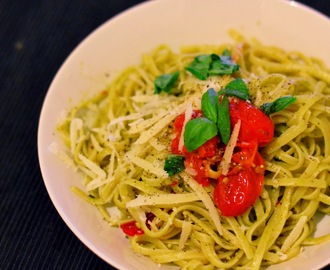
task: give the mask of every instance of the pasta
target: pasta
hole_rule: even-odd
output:
[[[330,209],[330,71],[321,61],[298,52],[288,52],[276,47],[265,46],[255,40],[248,40],[233,31],[234,44],[182,47],[178,54],[164,44],[142,56],[140,65],[128,67],[103,92],[71,109],[58,128],[68,148],[67,160],[72,159],[77,169],[82,172],[85,191],[73,186],[71,190],[96,207],[111,226],[118,226],[133,221],[143,233],[128,237],[134,251],[149,257],[158,264],[174,263],[184,270],[203,269],[257,269],[288,260],[300,253],[305,246],[319,244],[330,239],[330,235],[314,238],[314,214],[318,211],[328,216]],[[233,79],[232,75],[212,76],[202,81],[185,71],[185,67],[199,54],[221,54],[226,50],[230,51],[233,59],[241,66],[237,73],[247,84],[253,102],[257,107],[285,95],[295,95],[296,101],[285,109],[270,115],[275,127],[275,138],[260,150],[265,161],[266,169],[263,189],[257,201],[242,215],[235,217],[222,216],[214,204],[212,194],[215,185],[200,186],[186,170],[170,177],[164,169],[164,162],[170,151],[170,146],[173,139],[173,122],[177,116],[193,109],[200,109],[201,97],[209,87],[219,91]],[[154,94],[154,81],[157,76],[180,71],[180,76],[172,94]],[[120,210],[120,217],[111,216],[109,210],[112,206]],[[219,172],[209,168],[209,175],[219,176]]]

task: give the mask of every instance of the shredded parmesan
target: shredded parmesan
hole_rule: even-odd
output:
[[[186,194],[159,194],[151,196],[147,196],[141,195],[126,204],[126,207],[130,208],[132,207],[147,206],[164,205],[168,205],[186,203],[192,202],[200,200],[199,196],[195,193],[188,193]]]
[[[183,125],[182,130],[179,141],[179,145],[178,147],[179,151],[182,151],[184,144],[184,133],[185,127],[188,121],[191,119],[192,115],[192,105],[193,104],[189,103],[187,104],[187,108],[185,112],[185,117]]]
[[[112,120],[108,125],[108,129],[111,126],[115,125],[119,123],[121,123],[125,121],[132,120],[136,120],[144,116],[146,114],[136,113],[134,114],[130,114],[126,116],[122,116]]]
[[[159,151],[159,152],[164,150],[168,147],[165,145],[160,143],[156,138],[152,137],[149,141],[149,144],[158,151]]]
[[[150,173],[152,173],[159,177],[164,177],[164,178],[168,177],[168,174],[164,169],[137,156],[131,155],[129,155],[127,156],[130,161],[136,165],[142,168],[146,171]]]
[[[226,148],[224,154],[223,158],[221,161],[220,165],[220,169],[223,175],[227,175],[228,172],[230,167],[231,160],[233,153],[234,149],[236,145],[237,140],[240,129],[241,124],[241,120],[239,119],[237,123],[235,125],[233,131],[229,140]]]
[[[185,221],[183,221],[182,227],[182,231],[180,235],[179,244],[179,249],[182,250],[189,237],[192,230],[192,226],[191,222]]]
[[[85,155],[79,154],[80,161],[81,160],[84,164],[85,166],[96,174],[99,178],[104,179],[106,178],[106,174],[104,170],[102,170],[99,166],[89,159],[84,156]]]
[[[177,116],[185,111],[187,107],[187,104],[192,103],[189,100],[179,105],[174,108],[170,108],[167,112],[163,118],[158,119],[158,122],[152,126],[147,130],[141,131],[141,135],[135,143],[136,144],[143,144],[149,141],[149,139],[153,137],[158,134],[161,130],[172,122]],[[195,99],[195,96],[192,96],[191,99]]]
[[[220,218],[220,216],[217,208],[215,207],[212,199],[205,189],[195,180],[192,177],[185,173],[180,174],[183,179],[192,189],[198,196],[201,199],[205,206],[208,210],[213,221],[215,226],[217,229],[220,235],[222,235],[222,228]]]
[[[142,121],[139,123],[135,125],[131,125],[131,127],[128,132],[129,134],[133,134],[138,133],[144,130],[153,125],[159,121],[165,116],[169,113],[165,110],[162,110],[161,112],[151,118],[150,118],[146,120]]]

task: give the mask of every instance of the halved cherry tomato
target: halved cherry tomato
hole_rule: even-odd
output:
[[[251,206],[252,206],[259,196],[263,186],[265,166],[264,165],[264,161],[259,152],[256,152],[252,163],[250,167],[244,164],[246,160],[250,160],[250,158],[245,159],[248,155],[249,152],[244,151],[242,154],[244,157],[243,163],[240,163],[233,167],[227,176],[220,176],[214,191],[214,201],[216,205],[220,210],[223,216],[237,216],[242,214]]]
[[[210,182],[210,180],[208,176],[208,170],[205,165],[209,163],[209,159],[213,157],[217,154],[218,150],[219,138],[216,136],[209,140],[197,149],[192,152],[188,152],[185,148],[183,150],[185,158],[185,164],[186,168],[190,167],[197,173],[194,177],[197,182],[203,186],[207,186]]]
[[[234,166],[237,164],[241,165],[244,168],[250,168],[252,165],[254,161],[256,154],[258,151],[258,146],[256,142],[254,142],[249,144],[249,147],[236,147],[240,149],[234,153],[231,161]]]
[[[144,231],[140,228],[137,227],[136,222],[137,221],[129,221],[131,222],[124,223],[120,225],[120,227],[125,234],[129,236],[142,235],[144,234]]]
[[[180,155],[184,153],[184,152],[188,152],[184,146],[182,150],[182,152],[179,148],[179,144],[182,131],[185,119],[185,114],[183,113],[179,115],[178,115],[174,122],[174,132],[176,136],[173,140],[171,146],[171,150],[173,154],[178,154]],[[193,119],[198,117],[202,117],[202,111],[200,110],[193,110],[192,113],[191,118]]]
[[[192,153],[185,155],[185,166],[187,170],[188,174],[191,169],[193,172],[192,174],[196,181],[203,186],[207,186],[210,182],[210,181],[207,175],[207,170],[204,165],[205,160],[203,158],[199,158],[196,154]]]
[[[137,226],[137,222],[133,220],[129,222],[121,224],[120,227],[125,234],[129,236],[142,235],[144,234],[144,231],[140,228]],[[152,212],[148,212],[147,214],[146,212],[146,219],[145,223],[148,229],[150,229],[150,225],[149,222],[153,220],[155,216]]]
[[[212,158],[217,154],[218,150],[218,145],[220,141],[218,136],[216,136],[206,142],[201,146],[192,152],[188,152],[184,145],[181,152],[179,149],[179,143],[183,127],[185,116],[185,114],[180,114],[176,119],[174,123],[174,131],[176,136],[173,140],[171,145],[172,153],[182,155],[184,155],[185,159],[185,167],[190,168],[195,172],[194,179],[198,182],[203,186],[207,186],[210,182],[207,173],[207,169],[205,168],[205,164],[208,158]],[[194,110],[191,117],[193,119],[198,117],[202,117],[202,112],[199,110]]]
[[[231,126],[234,127],[238,120],[241,119],[241,126],[239,135],[238,140],[242,142],[250,142],[255,140],[259,146],[263,146],[271,141],[273,137],[274,133],[274,125],[270,118],[258,108],[253,106],[252,104],[240,99],[234,98],[230,100],[230,116]]]

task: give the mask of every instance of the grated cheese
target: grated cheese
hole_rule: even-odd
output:
[[[183,221],[181,235],[180,233],[179,245],[179,249],[182,250],[189,237],[192,230],[192,226],[191,222],[185,221]]]
[[[168,173],[162,168],[161,167],[147,161],[137,156],[129,155],[127,155],[127,156],[129,160],[130,161],[139,167],[150,173],[155,174],[156,176],[165,178],[168,177]]]
[[[220,165],[220,169],[223,175],[227,175],[230,167],[231,160],[237,140],[240,129],[241,124],[241,120],[237,120],[239,121],[235,124],[233,131],[229,140],[226,148],[224,154],[223,158],[221,161]]]
[[[159,152],[164,150],[168,147],[165,145],[160,143],[156,138],[152,137],[149,141],[148,143]]]
[[[191,119],[192,115],[192,105],[193,104],[189,103],[187,104],[187,108],[185,112],[185,117],[183,125],[181,134],[180,136],[178,149],[181,151],[182,151],[184,144],[184,133],[185,127],[188,121]]]
[[[131,125],[131,126],[128,132],[129,134],[133,134],[138,133],[153,125],[159,121],[165,116],[169,113],[165,110],[162,110],[161,112],[153,116],[153,117],[143,121],[141,121],[137,124],[135,125]]]
[[[192,189],[198,196],[202,201],[209,212],[214,224],[218,231],[221,236],[222,234],[222,228],[220,218],[220,216],[217,208],[215,207],[212,199],[205,189],[195,180],[189,175],[184,172],[180,174],[183,179]]]
[[[92,171],[101,178],[105,179],[106,175],[105,171],[102,170],[99,166],[89,159],[84,156],[85,155],[79,154],[80,161],[81,160],[84,164],[84,165]]]
[[[143,144],[147,142],[151,138],[158,134],[161,130],[172,122],[176,117],[178,115],[185,111],[187,106],[187,102],[184,103],[178,106],[171,111],[170,111],[154,125],[150,128],[149,129],[144,131],[139,138],[135,143],[136,144]]]
[[[127,208],[145,206],[166,205],[168,205],[186,203],[192,202],[200,200],[199,196],[195,193],[188,193],[184,194],[160,194],[149,196],[140,195],[135,199],[127,203],[126,206]]]

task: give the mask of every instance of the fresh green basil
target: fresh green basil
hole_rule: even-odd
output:
[[[227,48],[223,51],[222,56],[230,57],[231,60],[231,53]]]
[[[188,121],[185,126],[184,137],[184,144],[189,152],[191,152],[195,150],[201,146],[207,141],[216,136],[218,132],[216,124],[209,120],[209,119],[203,117],[201,118],[196,118]]]
[[[251,98],[250,97],[248,89],[245,83],[242,78],[237,78],[225,86],[225,88],[219,91],[219,94],[224,94],[228,96],[231,96],[239,98],[243,100],[247,100]]]
[[[209,67],[212,61],[212,59],[211,55],[198,55],[200,56],[196,56],[194,60],[191,64],[186,67],[186,70],[190,71],[191,73],[199,79],[202,80],[206,80],[206,79],[208,76]]]
[[[167,93],[170,93],[176,82],[179,77],[179,71],[177,71],[171,74],[164,74],[159,76],[155,79],[154,83],[155,91],[154,89],[155,94],[159,94],[163,91]]]
[[[218,116],[217,125],[220,135],[221,139],[224,144],[227,144],[230,138],[231,132],[230,118],[229,107],[229,100],[227,96],[223,94],[222,99],[220,97],[218,108]]]
[[[269,115],[273,113],[278,112],[284,109],[294,102],[296,101],[296,97],[292,96],[283,96],[270,103],[265,103],[259,107],[266,115]]]
[[[214,123],[217,123],[218,106],[219,102],[219,97],[216,91],[212,88],[210,88],[203,94],[201,102],[201,107],[203,114],[206,118],[210,120]]]
[[[209,71],[209,75],[220,75],[231,74],[238,70],[239,70],[239,66],[236,63],[232,62],[230,57],[226,56],[217,56],[217,58],[212,61]]]
[[[168,155],[165,161],[164,168],[164,169],[168,174],[169,176],[173,176],[173,175],[182,171],[185,169],[184,162],[184,157],[179,155],[173,154],[169,154],[171,155]]]
[[[214,54],[207,55],[200,55],[195,57],[194,61],[185,68],[195,76],[201,80],[206,80],[208,76],[214,75],[218,75],[231,74],[238,70],[239,70],[239,66],[235,63],[231,61],[231,57],[226,55],[221,56]]]

